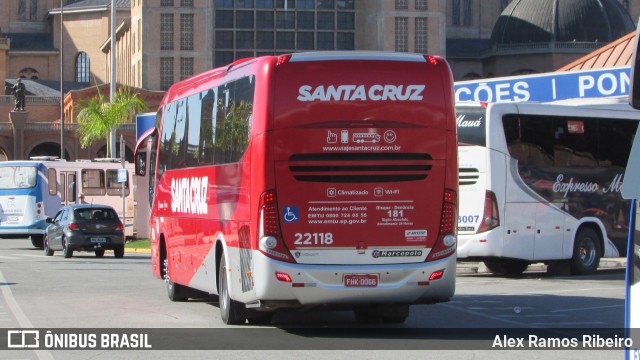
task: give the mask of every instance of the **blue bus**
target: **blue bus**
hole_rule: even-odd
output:
[[[64,205],[76,203],[91,203],[109,205],[116,209],[125,226],[127,237],[135,237],[135,209],[134,192],[131,188],[133,172],[133,164],[125,163],[126,180],[120,170],[124,168],[120,162],[112,159],[100,159],[95,161],[83,160],[68,162],[46,157],[27,161],[10,161],[0,162],[0,238],[30,238],[33,246],[41,248],[43,244],[43,238],[46,226],[45,219],[54,215]]]

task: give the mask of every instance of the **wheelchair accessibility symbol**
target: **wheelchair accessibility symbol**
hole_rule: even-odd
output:
[[[286,206],[283,210],[283,219],[285,223],[297,223],[299,220],[299,211],[297,206]]]

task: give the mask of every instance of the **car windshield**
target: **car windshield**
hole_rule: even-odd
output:
[[[91,220],[106,221],[112,221],[119,218],[118,217],[114,210],[110,209],[102,208],[85,208],[83,209],[78,209],[74,210],[74,217],[77,219]]]

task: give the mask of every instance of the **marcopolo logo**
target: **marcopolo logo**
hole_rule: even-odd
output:
[[[369,87],[362,85],[341,85],[337,86],[331,85],[326,86],[321,85],[314,88],[309,85],[304,85],[299,88],[299,94],[296,100],[303,101],[399,101],[422,101],[425,85],[381,85],[377,84]]]
[[[374,250],[372,253],[373,258],[390,257],[417,257],[422,256],[422,250]]]

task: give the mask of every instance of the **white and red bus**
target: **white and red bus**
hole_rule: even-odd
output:
[[[169,298],[175,301],[194,296],[193,290],[218,295],[222,319],[226,324],[268,321],[275,310],[284,308],[343,307],[354,309],[358,321],[403,322],[408,315],[409,305],[444,302],[453,297],[455,285],[458,177],[456,127],[450,68],[442,58],[415,54],[376,52],[314,52],[239,60],[226,67],[215,69],[174,84],[166,93],[156,117],[157,131],[139,143],[136,152],[137,174],[149,176],[150,231],[153,273],[167,282]]]

